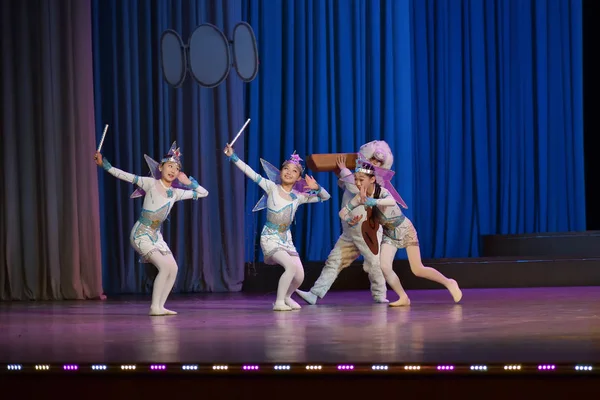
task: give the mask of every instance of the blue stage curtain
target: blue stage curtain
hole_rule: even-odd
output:
[[[561,0],[535,1],[505,0],[466,1],[456,0],[414,0],[410,2],[412,50],[413,94],[414,203],[415,223],[420,234],[423,255],[427,258],[477,256],[480,235],[585,230],[585,198],[584,189],[582,77],[582,0],[565,1]]]
[[[172,89],[163,79],[160,64],[160,36],[165,29],[176,29],[186,44],[194,28],[203,23],[211,23],[220,28],[231,38],[234,25],[242,19],[242,0],[204,1],[148,1],[92,0],[94,70],[97,138],[98,142],[105,124],[110,124],[102,152],[114,166],[134,174],[145,175],[149,172],[143,154],[159,159],[176,139],[182,151],[183,171],[192,176],[210,192],[208,198],[178,203],[171,213],[170,220],[163,227],[163,234],[180,266],[174,291],[179,292],[212,291],[240,291],[244,275],[244,247],[239,233],[243,231],[244,215],[243,191],[244,179],[228,162],[222,151],[225,143],[244,123],[243,83],[232,70],[227,81],[215,89],[202,88],[189,77],[181,89]],[[142,293],[150,291],[150,281],[144,269],[129,242],[130,231],[139,215],[142,199],[129,199],[134,187],[109,175],[99,169],[101,201],[104,284],[107,293]]]
[[[252,122],[246,141],[245,157],[248,164],[258,172],[261,157],[278,166],[295,150],[303,157],[313,153],[356,152],[363,143],[375,139],[386,140],[395,152],[396,187],[408,203],[412,205],[413,175],[410,41],[408,0],[360,1],[307,0],[303,1],[262,0],[247,0],[243,16],[255,29],[261,61],[259,77],[247,89],[248,108]],[[332,200],[321,204],[311,204],[300,207],[293,227],[294,241],[304,261],[325,259],[341,232],[339,216],[341,196],[334,173],[316,173],[315,177],[332,195]],[[262,194],[256,184],[248,182],[246,194],[246,217],[247,258],[252,261],[263,260],[257,240],[265,218],[264,212],[253,214],[249,212]]]

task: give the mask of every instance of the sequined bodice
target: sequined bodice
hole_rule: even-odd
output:
[[[143,204],[142,210],[135,228],[135,237],[139,237],[145,235],[149,236],[153,241],[157,240],[163,222],[168,218],[171,208],[175,201],[174,197],[169,198],[167,194],[162,192],[157,186],[153,186],[146,194]]]
[[[144,222],[144,224],[149,226],[153,229],[158,229],[161,225],[167,218],[169,213],[170,207],[170,203],[167,203],[157,210],[153,211],[152,210],[142,209],[140,220]]]
[[[138,197],[142,193],[144,194],[143,207],[137,221],[133,227],[131,235],[132,240],[139,239],[146,236],[155,243],[159,240],[161,236],[160,229],[162,224],[168,217],[173,205],[178,201],[189,199],[196,199],[199,197],[206,197],[209,193],[197,183],[194,184],[195,188],[192,190],[186,190],[179,188],[167,187],[163,182],[158,180],[153,177],[142,177],[126,172],[114,167],[105,159],[103,161],[103,168],[109,173],[119,179],[127,182],[132,183],[138,187],[132,195],[132,198]]]
[[[278,235],[281,240],[285,241],[289,232],[290,226],[293,221],[298,206],[297,197],[294,193],[282,193],[276,189],[270,193],[267,203],[267,220],[262,234]]]
[[[294,204],[290,203],[279,210],[274,210],[269,207],[267,210],[267,221],[273,224],[278,225],[285,225],[289,226],[293,219],[294,211]]]

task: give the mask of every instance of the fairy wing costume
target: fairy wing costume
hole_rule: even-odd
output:
[[[260,158],[261,164],[269,180],[277,184],[281,184],[281,174],[280,170],[264,159]],[[293,185],[293,191],[310,195],[316,195],[315,192],[307,188],[307,184],[305,178],[301,178]],[[251,211],[256,212],[266,208],[268,195],[264,194],[257,203]],[[300,165],[299,161],[303,161],[295,154],[293,154],[290,159],[291,160],[298,161],[293,163]]]
[[[408,207],[400,195],[396,190],[391,182],[392,177],[396,174],[391,170],[378,167],[372,164],[359,153],[357,160],[357,167],[356,172],[360,172],[361,166],[368,165],[370,169],[374,169],[374,175],[378,184],[388,190],[398,204],[403,208],[408,209]],[[354,184],[355,182],[353,173],[344,177],[340,178],[342,181]]]
[[[396,190],[391,182],[392,177],[394,176],[395,172],[391,170],[377,167],[367,161],[360,152],[356,164],[356,172],[364,172],[371,175],[374,175],[378,184],[389,192],[397,203],[403,208],[408,209],[407,205]],[[367,215],[366,219],[361,225],[361,230],[363,238],[373,254],[378,254],[379,250],[379,241],[377,236],[377,232],[379,228],[379,224],[373,217],[373,209],[365,206]],[[354,173],[340,179],[343,181],[354,184]],[[363,167],[368,166],[368,168]]]
[[[146,161],[150,171],[149,175],[158,180],[161,178],[161,172],[159,169],[160,164],[166,162],[170,161],[179,163],[180,150],[177,147],[176,142],[173,142],[169,151],[166,156],[162,159],[160,163],[156,161],[149,156],[144,153],[144,157]],[[131,194],[130,198],[136,198],[145,196],[145,192],[142,188],[138,188]],[[179,179],[175,179],[172,183],[172,188],[183,189],[188,189],[188,187],[180,182]]]

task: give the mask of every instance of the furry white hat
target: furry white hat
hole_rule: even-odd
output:
[[[368,160],[374,157],[378,160],[382,162],[382,168],[387,169],[391,169],[394,159],[393,155],[389,146],[385,141],[374,140],[361,146],[359,152]]]

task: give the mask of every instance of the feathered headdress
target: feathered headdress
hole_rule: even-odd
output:
[[[375,140],[365,144],[359,149],[359,153],[367,160],[374,158],[378,160],[382,163],[381,168],[388,169],[392,167],[394,159],[393,154],[388,144],[384,141],[379,140]]]

